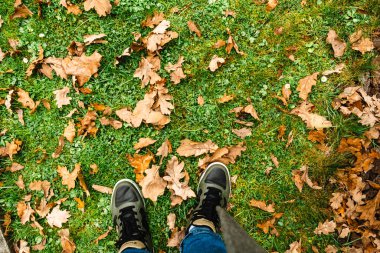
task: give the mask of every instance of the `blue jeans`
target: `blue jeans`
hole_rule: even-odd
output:
[[[185,237],[181,243],[180,249],[182,253],[197,253],[201,252],[210,253],[226,253],[225,245],[220,235],[213,232],[210,228],[204,227],[194,227]],[[151,253],[147,249],[143,249],[127,248],[121,253]]]

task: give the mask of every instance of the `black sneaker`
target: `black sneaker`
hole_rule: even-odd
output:
[[[194,210],[191,217],[190,224],[187,229],[187,233],[191,225],[200,226],[206,226],[210,228],[215,232],[219,230],[220,228],[219,218],[217,214],[216,207],[219,206],[226,209],[229,198],[231,190],[231,186],[230,175],[227,167],[223,164],[218,162],[214,162],[209,165],[201,177],[198,185],[197,194],[198,204]]]
[[[111,208],[113,221],[116,226],[116,229],[119,236],[119,239],[115,245],[119,248],[124,247],[139,248],[146,248],[151,252],[153,252],[153,248],[151,234],[150,235],[145,209],[145,205],[143,197],[137,185],[132,180],[126,179],[118,181],[114,187],[111,200]]]

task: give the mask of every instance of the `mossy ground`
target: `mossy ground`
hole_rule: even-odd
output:
[[[7,135],[0,137],[0,146],[15,138],[23,141],[22,150],[13,160],[26,166],[21,172],[0,174],[0,181],[5,184],[0,190],[0,205],[3,211],[12,213],[12,235],[14,242],[24,238],[31,246],[43,240],[37,231],[28,224],[22,226],[16,212],[16,204],[30,191],[18,189],[14,183],[22,173],[26,185],[35,180],[49,180],[52,184],[56,199],[68,197],[62,208],[70,211],[71,217],[64,227],[68,227],[79,252],[115,252],[114,243],[117,235],[114,231],[97,245],[92,242],[112,225],[109,206],[110,196],[93,191],[87,199],[79,186],[69,192],[61,183],[56,169],[59,164],[72,169],[75,163],[81,163],[88,186],[96,184],[112,187],[120,178],[134,178],[133,170],[125,156],[134,153],[133,146],[141,136],[158,140],[150,149],[154,152],[167,137],[172,142],[174,151],[184,138],[200,141],[212,140],[220,146],[235,145],[241,141],[230,129],[240,127],[234,123],[235,116],[228,111],[234,107],[247,104],[246,98],[250,98],[261,119],[255,122],[252,136],[245,139],[247,150],[230,169],[232,175],[239,175],[233,190],[232,207],[230,213],[266,250],[284,252],[291,242],[302,239],[303,248],[310,252],[312,244],[323,250],[328,244],[340,246],[333,236],[318,236],[313,233],[318,223],[330,217],[328,200],[332,191],[327,181],[337,168],[345,165],[345,159],[335,154],[334,149],[342,137],[361,135],[366,129],[358,124],[354,117],[346,118],[332,109],[331,102],[345,86],[357,84],[359,73],[368,69],[373,53],[362,54],[349,48],[341,59],[334,59],[331,47],[325,41],[329,29],[334,29],[345,42],[351,33],[361,28],[367,37],[380,21],[368,12],[370,3],[365,1],[309,1],[303,8],[299,0],[282,0],[273,12],[265,12],[265,6],[250,0],[234,1],[164,1],[154,0],[122,1],[107,17],[99,18],[94,11],[85,12],[78,17],[70,14],[54,0],[49,7],[43,6],[43,18],[34,17],[23,20],[9,20],[13,10],[13,0],[4,0],[0,6],[0,14],[5,21],[0,31],[0,46],[4,51],[9,49],[8,39],[19,39],[22,53],[14,57],[8,57],[0,63],[0,72],[13,68],[14,74],[0,74],[0,88],[19,87],[29,92],[34,100],[48,99],[52,105],[52,110],[48,111],[41,107],[32,115],[25,110],[25,126],[21,126],[15,114],[9,114],[4,105],[0,107],[0,129],[9,129]],[[162,11],[171,22],[171,29],[179,33],[179,38],[169,43],[161,53],[162,65],[176,62],[180,54],[185,57],[184,70],[188,77],[178,85],[167,85],[174,98],[175,109],[171,116],[171,123],[160,131],[145,125],[135,129],[125,125],[119,130],[97,124],[100,129],[96,137],[76,138],[72,144],[66,143],[62,155],[57,159],[50,158],[69,119],[63,117],[82,100],[88,107],[91,103],[105,104],[115,110],[127,106],[133,107],[143,97],[147,90],[140,87],[140,81],[132,76],[143,54],[135,53],[122,65],[114,66],[114,57],[120,54],[133,40],[132,32],[148,33],[151,29],[142,29],[139,23],[155,10]],[[21,60],[25,57],[30,60],[37,56],[39,44],[45,49],[45,56],[65,57],[71,41],[82,41],[83,35],[106,33],[109,44],[88,46],[87,54],[97,50],[103,57],[98,77],[91,80],[85,85],[93,90],[92,95],[72,94],[72,104],[59,109],[54,105],[53,91],[71,85],[70,81],[62,80],[55,76],[52,81],[39,74],[25,78],[26,64]],[[330,69],[342,61],[348,66],[343,73],[329,77],[327,82],[318,81],[308,99],[317,106],[316,112],[327,117],[334,125],[326,131],[332,151],[328,157],[307,139],[308,130],[303,122],[295,116],[282,112],[278,106],[290,111],[299,101],[296,89],[299,79],[316,72]],[[196,200],[185,201],[181,206],[170,208],[170,195],[167,191],[156,203],[147,200],[151,229],[156,248],[171,252],[178,250],[165,247],[169,234],[165,217],[171,212],[176,213],[179,226],[186,225],[187,214]],[[270,218],[270,214],[249,206],[251,198],[275,202],[277,212],[285,212],[276,226],[280,237],[262,233],[256,224]],[[291,171],[304,164],[310,165],[310,177],[324,188],[321,192],[307,187],[300,194],[291,178]],[[227,40],[226,28],[230,29],[237,43],[246,56],[240,56],[234,52],[227,56],[224,49],[211,49],[212,45],[219,39]],[[45,219],[41,219],[48,241],[44,252],[61,252],[57,229],[49,227]],[[181,158],[191,176],[190,185],[195,189],[197,182],[197,158]],[[287,109],[273,95],[280,95],[282,85],[290,83],[293,94]],[[293,130],[294,140],[290,147],[285,148],[286,143],[277,139],[278,127],[286,125],[286,134]],[[213,54],[226,58],[226,64],[214,73],[206,69]],[[189,31],[186,22],[192,19],[199,27],[203,35],[200,39]],[[272,166],[271,153],[278,158],[280,165],[267,176],[264,172],[268,166]],[[235,100],[220,105],[216,99],[226,93],[235,95]],[[288,60],[286,48],[296,46],[295,62]],[[85,212],[78,211],[74,196],[85,200]],[[41,156],[37,149],[45,149],[50,157],[40,164],[36,162]],[[95,162],[101,170],[95,175],[89,175],[89,166]],[[36,14],[38,6],[31,0],[24,0],[25,4]],[[237,18],[225,17],[222,12],[227,9],[235,10]],[[199,95],[204,96],[205,104],[202,108],[196,102]],[[274,28],[284,27],[282,35],[274,36]],[[79,114],[74,115],[74,120],[82,117],[87,111],[79,108]],[[176,6],[181,10],[180,14],[171,14],[170,9]],[[0,167],[8,167],[12,161],[3,159]],[[0,89],[0,98],[4,99],[7,93]],[[284,78],[279,80],[277,73],[280,69]],[[33,197],[42,197],[40,193],[32,191]],[[162,68],[160,74],[165,77],[169,76]],[[17,101],[13,107],[22,107]],[[295,203],[286,203],[294,198]]]

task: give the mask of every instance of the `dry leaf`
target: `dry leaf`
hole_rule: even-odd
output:
[[[368,38],[363,38],[362,35],[362,31],[360,30],[354,33],[355,34],[350,35],[350,43],[352,43],[352,49],[359,51],[363,54],[367,52],[371,51],[374,49],[374,45],[372,41]]]
[[[17,154],[21,149],[22,141],[15,139],[11,141],[13,142],[6,142],[5,150],[3,152],[5,153],[0,153],[3,156],[5,156],[8,155],[12,161],[13,159],[13,155]]]
[[[94,136],[96,136],[98,129],[96,126],[95,121],[97,117],[96,111],[89,110],[86,114],[83,119],[80,120],[81,127],[78,130],[78,135],[80,135],[87,136],[88,134]]]
[[[70,120],[68,125],[64,130],[63,136],[71,143],[72,143],[75,137],[75,125],[73,120]]]
[[[55,151],[52,155],[52,158],[58,158],[62,152],[63,151],[64,143],[64,136],[60,136],[58,142],[58,146]]]
[[[141,24],[142,27],[148,27],[152,28],[157,25],[161,23],[164,19],[164,14],[161,12],[159,12],[155,11],[153,16],[148,16]]]
[[[92,185],[92,188],[97,191],[103,193],[108,194],[112,194],[113,190],[112,188],[98,185]]]
[[[347,66],[343,63],[341,63],[337,65],[336,66],[334,69],[324,71],[322,74],[322,75],[327,76],[335,73],[339,73],[338,74],[342,72],[342,70]]]
[[[167,157],[169,153],[172,153],[172,146],[169,140],[167,138],[158,149],[156,155],[157,156],[161,156],[160,162],[160,166],[162,164],[162,160],[166,157]]]
[[[227,43],[223,40],[218,40],[212,47],[212,48],[217,49],[225,46],[226,44]]]
[[[284,136],[286,131],[286,127],[285,125],[281,125],[278,129],[278,134],[277,138],[281,140],[284,140],[283,137]]]
[[[70,173],[65,166],[58,166],[57,170],[59,174],[62,178],[62,184],[68,186],[68,190],[75,188],[75,181],[78,176],[78,172],[79,173],[81,169],[79,164],[75,164],[75,166],[74,170]]]
[[[214,55],[211,60],[208,67],[211,72],[215,72],[221,65],[225,63],[225,60],[224,59],[219,57],[216,55]]]
[[[270,174],[271,170],[273,170],[273,167],[267,167],[265,171],[265,174],[268,175]]]
[[[28,7],[22,4],[22,5],[15,7],[14,13],[10,16],[11,21],[12,20],[16,18],[27,18],[33,15],[33,14],[28,8]]]
[[[99,241],[105,239],[112,230],[113,228],[110,226],[109,226],[107,231],[94,240],[94,242],[97,246],[99,242]]]
[[[15,183],[19,188],[23,190],[24,188],[25,190],[25,185],[23,180],[23,176],[21,175],[19,175],[18,179]]]
[[[217,100],[219,103],[225,103],[230,101],[234,99],[234,96],[233,95],[229,95],[225,94]]]
[[[193,21],[188,21],[187,23],[189,30],[195,33],[197,33],[195,34],[199,37],[202,37],[201,33],[197,26],[196,25]]]
[[[46,219],[48,223],[51,227],[57,227],[61,228],[63,223],[65,223],[67,222],[70,215],[69,211],[63,210],[63,211],[59,209],[60,207],[58,204],[57,206],[53,208],[53,209],[46,217]]]
[[[36,209],[37,214],[42,218],[46,217],[46,215],[50,212],[51,208],[53,208],[55,204],[56,203],[47,203],[47,200],[44,198],[42,198],[40,202],[38,207]]]
[[[60,108],[64,105],[69,105],[72,98],[71,97],[67,97],[67,95],[70,91],[69,87],[64,87],[63,89],[59,90],[55,90],[53,93],[55,94],[55,98],[56,102],[58,108]]]
[[[185,232],[186,230],[185,228],[181,228],[179,231],[179,228],[175,228],[171,231],[171,235],[169,239],[168,240],[167,247],[179,247],[181,242],[185,236]]]
[[[90,192],[89,191],[86,183],[81,169],[80,169],[78,175],[79,183],[81,187],[85,193],[88,198],[90,196]],[[78,166],[80,168],[80,164],[76,164],[76,166]]]
[[[292,178],[300,192],[302,192],[303,186],[304,182],[305,183],[310,187],[313,189],[317,189],[318,190],[323,189],[317,185],[318,184],[312,182],[308,176],[308,166],[304,165],[298,170],[293,170],[292,173],[293,177]]]
[[[31,216],[34,212],[35,211],[31,208],[30,203],[27,203],[27,204],[23,201],[19,201],[17,205],[17,211],[19,218],[20,216],[21,224],[26,224],[26,222],[30,221],[30,218]]]
[[[242,143],[237,144],[239,145],[228,147],[220,148],[215,151],[211,157],[207,155],[202,159],[198,160],[198,165],[201,169],[205,169],[209,163],[214,162],[221,162],[226,165],[230,164],[230,163],[234,164],[236,162],[236,158],[241,155],[242,151],[246,151],[246,147],[242,145],[244,144]]]
[[[311,92],[312,86],[316,85],[317,80],[319,72],[316,72],[311,75],[301,79],[297,87],[297,91],[299,91],[300,92],[299,97],[304,100],[307,100],[308,94]]]
[[[42,190],[44,192],[44,196],[47,197],[48,197],[49,193],[49,190],[51,185],[49,181],[45,180],[41,181],[42,180],[37,180],[39,181],[34,181],[29,184],[29,189],[33,191],[38,191]]]
[[[276,35],[281,35],[283,33],[283,29],[284,29],[282,26],[280,27],[275,28],[274,33]]]
[[[291,114],[299,116],[306,124],[308,129],[320,129],[332,127],[332,123],[329,121],[324,117],[314,113],[309,112],[315,107],[312,103],[305,101],[298,107],[297,107],[291,111]]]
[[[272,161],[276,168],[279,168],[279,163],[277,157],[275,157],[271,152],[270,156]]]
[[[346,49],[346,43],[340,39],[339,38],[337,34],[334,30],[330,30],[326,39],[326,42],[332,45],[332,46],[334,53],[334,57],[340,58],[339,57],[343,56],[344,53]]]
[[[266,11],[272,11],[278,4],[278,0],[268,0],[267,6],[266,7]]]
[[[101,39],[107,36],[106,34],[94,34],[92,35],[85,35],[83,36],[85,45],[87,46],[91,44],[104,44],[108,41]]]
[[[134,145],[134,149],[138,151],[139,150],[146,147],[151,145],[155,143],[157,141],[150,138],[140,138],[138,142]]]
[[[240,129],[232,129],[232,132],[238,136],[243,139],[248,136],[251,136],[252,134],[252,133],[251,129],[247,128],[242,128]]]
[[[245,55],[245,53],[239,50],[239,48],[237,44],[233,38],[231,33],[228,27],[227,29],[226,29],[229,36],[228,40],[227,41],[226,51],[229,55],[231,52],[232,48],[234,48],[237,53],[241,55]]]
[[[77,206],[78,210],[82,211],[83,213],[84,211],[85,205],[84,200],[83,202],[80,198],[74,197],[74,200],[77,202]]]
[[[136,174],[136,182],[140,182],[144,177],[143,172],[150,167],[150,163],[154,158],[153,154],[149,153],[144,155],[134,154],[132,158],[132,156],[128,154],[127,157],[130,164],[134,169],[134,173]]]
[[[236,18],[236,12],[231,10],[225,10],[224,13],[225,17],[231,16],[235,18]]]
[[[15,172],[23,169],[24,167],[24,166],[18,163],[14,162],[11,164],[11,167],[8,167],[7,170],[11,172]]]
[[[142,58],[139,64],[139,66],[136,70],[133,77],[137,77],[138,78],[142,81],[141,86],[144,87],[150,83],[150,84],[154,84],[162,80],[162,78],[155,72],[159,70],[160,65],[157,65],[150,61],[152,59],[148,58]]]
[[[163,195],[167,184],[164,179],[160,177],[159,172],[159,168],[161,167],[154,165],[152,165],[151,169],[146,169],[145,172],[146,175],[139,183],[142,188],[142,193],[145,198],[149,198],[150,199],[154,202],[156,202],[158,197],[159,196]]]
[[[20,88],[18,88],[17,91],[18,99],[17,101],[21,103],[23,107],[28,108],[33,112],[34,112],[37,106],[35,102],[30,98],[29,93],[25,91]]]
[[[255,207],[256,207],[267,212],[273,213],[275,212],[274,205],[275,204],[272,204],[266,205],[265,201],[260,201],[253,199],[251,199],[249,205]]]
[[[84,7],[85,11],[89,11],[89,10],[94,8],[99,16],[99,17],[104,16],[111,13],[112,6],[109,0],[86,0],[84,3]]]
[[[58,231],[58,235],[60,236],[61,244],[63,250],[62,253],[74,253],[76,246],[74,242],[72,241],[70,241],[69,233],[69,229],[63,229]]]
[[[90,174],[96,174],[99,170],[98,165],[94,163],[95,164],[91,164],[90,166],[91,170],[90,169]]]
[[[173,230],[175,227],[176,216],[175,213],[170,213],[169,215],[168,213],[167,220],[167,224],[169,228],[169,230]]]
[[[188,173],[184,170],[184,162],[179,163],[179,162],[176,156],[173,156],[171,160],[168,161],[166,170],[165,171],[167,175],[163,177],[164,180],[168,182],[168,189],[172,190],[172,196],[174,195],[180,197],[184,200],[188,199],[189,198],[196,197],[195,193],[194,192],[188,185],[189,181],[189,177]],[[172,202],[172,207],[173,205],[173,200]]]
[[[179,148],[175,151],[181,156],[186,156],[184,157],[194,156],[196,157],[206,153],[211,153],[215,152],[218,148],[219,147],[210,140],[207,140],[207,141],[203,143],[199,142],[195,142],[188,139],[183,139],[185,140],[181,140],[181,144]]]
[[[170,73],[171,81],[175,84],[179,84],[181,80],[182,79],[186,78],[186,76],[183,71],[182,69],[182,65],[184,61],[184,60],[183,56],[180,56],[177,63],[173,65],[174,64],[169,63],[165,68],[166,71]]]
[[[47,240],[45,236],[42,241],[38,244],[36,244],[32,246],[32,250],[36,251],[40,251],[45,249],[45,247]]]
[[[325,253],[337,253],[338,251],[338,250],[335,246],[329,245],[325,248]]]
[[[285,251],[285,253],[300,253],[302,252],[301,243],[301,239],[299,242],[297,241],[294,242],[289,245],[290,249]]]
[[[205,102],[203,97],[200,95],[199,95],[197,99],[197,103],[201,106],[203,106]]]
[[[23,110],[19,109],[17,110],[16,110],[18,117],[18,119],[22,126],[23,125],[24,127],[25,123],[23,117]]]
[[[315,234],[324,234],[326,235],[335,231],[336,225],[336,224],[333,220],[331,221],[326,220],[323,224],[320,221],[318,225],[318,226],[314,231]]]

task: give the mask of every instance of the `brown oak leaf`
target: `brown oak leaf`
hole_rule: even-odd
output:
[[[225,59],[223,58],[218,57],[217,55],[214,55],[211,60],[208,67],[211,72],[215,72],[219,67],[225,63]]]
[[[136,174],[136,182],[140,182],[144,177],[143,172],[150,167],[150,163],[154,158],[153,154],[151,153],[149,153],[144,155],[135,154],[132,156],[128,154],[127,157],[130,164],[134,169],[134,173]]]
[[[324,234],[326,235],[335,231],[336,225],[336,224],[333,220],[331,221],[326,220],[323,224],[320,221],[318,225],[318,226],[314,231],[315,234]]]
[[[195,32],[198,37],[202,37],[201,31],[198,28],[194,22],[190,20],[190,21],[187,22],[188,27],[190,31]]]
[[[311,111],[314,107],[314,105],[308,101],[304,101],[299,107],[294,108],[291,112],[291,114],[299,116],[306,124],[308,129],[320,129],[332,127],[332,123],[322,116],[311,112]]]
[[[75,129],[75,125],[73,120],[70,120],[68,125],[64,130],[63,136],[71,143],[72,143],[75,137],[76,130]]]
[[[69,229],[63,229],[58,231],[58,235],[60,236],[61,244],[63,251],[61,252],[66,253],[74,253],[76,247],[75,243],[71,240],[70,239],[69,233]]]
[[[256,207],[267,212],[273,213],[275,212],[274,205],[275,204],[272,204],[266,205],[265,201],[263,201],[252,199],[249,204],[251,206]]]
[[[154,11],[154,12],[153,16],[148,16],[141,24],[142,27],[147,27],[152,28],[162,22],[165,18],[164,19],[164,14],[161,12]]]
[[[298,85],[297,87],[297,91],[299,91],[299,97],[304,100],[307,100],[308,94],[311,92],[312,86],[316,85],[317,79],[319,72],[316,72],[311,75],[305,77],[300,80]]]
[[[176,151],[180,156],[186,156],[184,157],[194,156],[196,157],[206,153],[211,153],[215,152],[218,148],[219,147],[210,140],[205,141],[204,143],[200,142],[195,142],[188,139],[183,139],[185,140],[181,140],[181,144]]]
[[[71,97],[67,97],[67,95],[70,91],[69,87],[64,87],[63,89],[57,90],[54,91],[56,103],[58,108],[60,108],[64,105],[69,105],[72,98]]]
[[[86,0],[84,3],[84,7],[85,11],[89,11],[89,10],[94,8],[97,13],[100,16],[98,17],[105,16],[111,12],[112,6],[109,0]]]
[[[63,185],[67,185],[68,189],[69,190],[75,188],[75,181],[81,169],[79,164],[75,164],[75,166],[74,170],[70,173],[65,166],[58,166],[57,170],[62,179],[62,183]]]
[[[98,185],[94,185],[96,184],[92,185],[92,188],[97,191],[103,193],[108,194],[112,194],[113,190],[112,188],[104,186]]]
[[[146,174],[145,176],[139,183],[142,188],[143,197],[151,199],[154,202],[156,202],[158,197],[159,196],[163,195],[164,192],[167,184],[164,179],[160,177],[159,172],[159,168],[161,167],[154,165],[152,165],[151,169],[147,169],[143,172]]]
[[[335,30],[329,30],[328,37],[327,35],[326,42],[330,44],[331,44],[334,52],[334,57],[338,58],[342,56],[343,56],[344,53],[346,49],[346,43],[340,39],[339,38]]]
[[[157,156],[161,156],[160,162],[160,166],[162,164],[162,160],[166,157],[167,157],[169,153],[172,153],[172,146],[169,140],[167,138],[158,149],[156,155]]]
[[[278,0],[269,0],[267,3],[266,7],[266,11],[272,11],[278,4]]]
[[[150,138],[140,138],[138,142],[134,145],[134,149],[138,151],[139,150],[146,147],[151,145],[155,143],[157,141]]]
[[[10,16],[11,21],[12,20],[16,18],[27,18],[33,15],[33,14],[28,7],[23,4],[22,5],[15,7],[14,13]]]
[[[246,127],[239,129],[232,129],[232,132],[238,136],[243,139],[248,136],[251,136],[252,134],[252,132],[250,128],[244,128]]]
[[[174,64],[169,63],[165,68],[166,71],[170,73],[171,80],[174,84],[178,84],[182,81],[180,80],[186,78],[186,76],[183,71],[182,66],[184,60],[183,56],[180,56],[176,64],[172,65]]]

